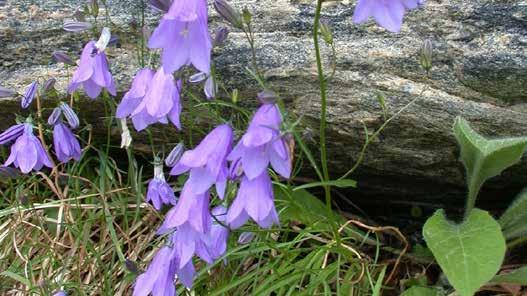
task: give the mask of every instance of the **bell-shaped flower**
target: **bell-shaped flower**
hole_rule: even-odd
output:
[[[215,260],[219,258],[224,255],[227,249],[227,242],[229,234],[229,229],[225,226],[227,218],[227,209],[222,206],[217,206],[212,210],[213,222],[211,227],[210,232],[202,235],[202,239],[209,253],[212,260]]]
[[[172,205],[176,205],[176,198],[174,193],[172,189],[165,179],[163,172],[163,168],[162,164],[156,164],[154,168],[154,178],[149,182],[146,199],[147,202],[151,202],[156,210],[161,210],[163,204]]]
[[[247,131],[239,142],[228,156],[228,160],[233,161],[235,164],[239,159],[246,177],[251,180],[263,174],[270,163],[274,170],[285,178],[290,178],[292,163],[289,146],[286,139],[280,133],[280,127],[282,120],[278,107],[274,104],[263,104],[257,111],[252,119]]]
[[[190,170],[190,176],[186,183],[185,187],[189,187],[195,194],[201,194],[205,192],[214,184],[216,184],[216,190],[220,198],[223,198],[226,189],[228,170],[226,158],[232,148],[233,134],[232,130],[229,125],[225,124],[217,127],[208,134],[195,149],[185,151],[180,160],[171,170],[171,175],[180,175]]]
[[[77,161],[80,160],[81,154],[81,148],[78,140],[69,128],[61,122],[59,121],[54,125],[53,136],[54,150],[57,157],[61,162],[65,163],[73,159]]]
[[[29,85],[28,86],[24,94],[21,102],[21,106],[23,109],[27,109],[30,105],[34,99],[36,95],[37,91],[38,83],[36,80]]]
[[[198,70],[208,73],[210,69],[212,43],[207,23],[207,5],[205,0],[185,0],[181,1],[173,1],[170,10],[162,19],[159,25],[154,31],[147,45],[151,48],[162,48],[162,63],[166,72],[171,73],[178,70],[183,66],[192,64]]]
[[[244,176],[242,180],[236,197],[228,211],[226,220],[229,226],[233,229],[239,228],[247,222],[250,217],[262,228],[269,228],[274,224],[279,224],[278,216],[274,204],[274,197],[271,179],[265,170],[261,175],[251,180]]]
[[[190,188],[189,182],[187,181],[182,190],[178,201],[175,207],[172,208],[166,215],[164,222],[158,231],[159,234],[164,234],[186,223],[187,223],[196,231],[200,233],[206,233],[210,230],[211,220],[209,205],[210,195],[208,191],[198,194],[194,193]]]
[[[19,136],[11,147],[11,151],[10,155],[6,161],[5,166],[13,165],[21,170],[22,173],[26,174],[33,170],[38,171],[44,166],[52,168],[53,164],[39,139],[33,134],[33,126],[28,123],[24,124],[24,132]]]
[[[114,96],[116,95],[116,90],[113,78],[109,70],[106,54],[96,47],[96,42],[92,40],[85,45],[81,56],[79,65],[73,76],[68,88],[68,93],[72,93],[81,86],[83,86],[86,93],[90,98],[94,99],[98,97],[104,87],[109,93]]]
[[[157,122],[167,124],[169,119],[178,129],[181,129],[180,119],[180,115],[182,108],[180,100],[179,90],[181,86],[181,82],[174,82],[173,76],[164,72],[162,67],[156,72],[147,68],[140,70],[136,75],[132,83],[132,87],[125,95],[122,101],[117,108],[116,117],[120,119],[130,117],[136,130],[140,131],[144,129],[148,126]]]
[[[167,246],[160,248],[145,272],[137,277],[132,296],[147,296],[151,294],[155,296],[159,295],[162,296],[175,296],[176,292],[173,280],[176,274],[177,268],[177,260],[174,260],[173,255],[173,249]]]
[[[372,16],[379,25],[392,32],[396,32],[400,31],[405,11],[406,9],[416,9],[419,5],[424,3],[424,0],[358,0],[353,17],[353,21],[356,23],[362,23],[367,21]]]

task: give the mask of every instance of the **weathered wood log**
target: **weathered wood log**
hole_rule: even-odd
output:
[[[395,202],[437,199],[440,203],[463,202],[464,172],[457,159],[458,151],[451,129],[455,116],[462,115],[481,132],[490,136],[526,135],[527,131],[526,100],[527,94],[527,1],[449,0],[429,0],[424,8],[410,12],[400,34],[391,34],[371,23],[359,27],[351,23],[354,1],[333,1],[324,6],[323,17],[333,28],[337,54],[335,76],[330,82],[328,116],[330,166],[332,175],[337,177],[348,170],[357,159],[364,140],[364,125],[371,132],[384,123],[383,111],[376,98],[379,92],[385,97],[388,115],[392,115],[411,101],[418,98],[411,106],[389,125],[369,148],[361,168],[354,177],[359,179],[361,187],[358,193],[368,196],[375,195],[378,199],[395,197]],[[306,134],[316,138],[319,116],[319,100],[311,32],[314,10],[312,1],[268,0],[232,0],[233,5],[239,8],[247,6],[254,16],[258,62],[274,89],[283,95],[291,112],[303,118]],[[88,35],[65,33],[61,28],[63,20],[71,17],[76,7],[85,1],[78,0],[61,3],[46,1],[12,1],[0,8],[0,85],[20,91],[36,77],[57,77],[57,89],[64,91],[72,70],[49,62],[53,50],[64,50],[77,55]],[[125,91],[138,67],[130,26],[138,23],[140,1],[122,0],[113,4],[109,13],[111,20],[121,31],[121,47],[108,49],[112,69],[121,91]],[[259,88],[244,69],[250,62],[250,49],[242,33],[233,31],[223,47],[216,49],[214,57],[217,69],[229,87],[241,89],[245,101],[254,97]],[[527,175],[527,165],[525,161],[490,183],[495,192],[513,191],[522,186]],[[417,62],[419,49],[426,38],[433,40],[434,53],[432,74],[428,78]],[[0,131],[8,126],[19,107],[10,100],[1,100],[0,105]],[[83,110],[98,129],[96,111],[101,109],[103,104],[89,102]],[[160,16],[149,12],[146,19],[152,28]],[[215,27],[222,21],[211,9],[211,27]],[[327,67],[331,56],[329,48],[323,48]],[[316,150],[316,142],[308,142]]]

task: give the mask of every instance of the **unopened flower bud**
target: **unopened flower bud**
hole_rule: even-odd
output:
[[[236,28],[241,29],[243,29],[243,20],[239,12],[236,10],[231,6],[224,0],[215,0],[214,3],[214,7],[220,16]]]
[[[28,108],[32,102],[35,96],[37,91],[38,83],[35,81],[28,86],[23,96],[21,103],[21,107],[24,109]]]
[[[245,7],[242,11],[243,20],[245,24],[249,25],[251,23],[252,19],[252,15],[250,11],[249,11],[247,7]]]
[[[218,87],[214,80],[212,76],[209,76],[205,82],[204,91],[207,98],[208,99],[212,99],[216,97],[216,93],[218,92]]]
[[[92,26],[90,23],[86,22],[73,21],[69,20],[71,21],[65,21],[63,25],[63,29],[66,31],[71,32],[80,32],[91,28]]]
[[[431,41],[432,40],[429,39],[425,40],[420,50],[420,54],[419,59],[420,65],[422,66],[425,71],[429,72],[432,67],[433,46]]]
[[[149,0],[149,5],[155,10],[161,13],[166,13],[169,11],[172,1],[173,0]]]
[[[333,36],[331,28],[327,22],[323,21],[321,21],[320,24],[320,32],[325,42],[330,45],[333,44]]]
[[[94,18],[97,18],[99,13],[99,8],[98,1],[96,0],[89,0],[89,7],[91,14]]]
[[[44,84],[42,89],[44,93],[51,91],[53,89],[56,82],[56,80],[55,78],[51,78],[47,80],[46,80]]]
[[[71,128],[78,128],[80,124],[79,118],[78,117],[74,110],[67,104],[63,102],[61,102],[59,106],[67,121]]]
[[[228,178],[233,181],[240,179],[243,174],[243,170],[241,158],[240,158],[231,163],[230,168],[229,166]]]
[[[222,27],[218,27],[215,32],[215,36],[213,42],[213,46],[218,46],[222,44],[227,38],[229,33],[229,31],[227,27],[221,26]]]
[[[109,28],[105,27],[104,27],[98,40],[95,45],[96,48],[101,52],[103,52],[106,48],[109,43],[112,36]]]
[[[0,87],[0,98],[12,97],[13,96],[17,93],[16,92],[12,90],[2,87]]]
[[[238,240],[238,244],[243,245],[249,244],[254,238],[255,237],[255,233],[253,232],[245,232],[241,233]]]
[[[121,131],[121,148],[129,148],[132,142],[132,138],[126,122],[126,118],[122,118],[124,119],[120,119],[122,133]]]
[[[73,66],[77,65],[76,64],[69,56],[68,54],[62,51],[55,51],[54,53],[53,51],[52,58],[57,62],[67,64]]]
[[[50,116],[48,118],[48,124],[52,126],[53,126],[58,122],[60,117],[62,113],[62,111],[59,107],[55,107]]]
[[[9,128],[2,133],[0,135],[0,145],[16,140],[19,136],[23,134],[25,128],[25,124],[18,124]]]
[[[266,90],[259,92],[257,95],[258,100],[263,104],[275,103],[276,101],[276,95],[274,92],[267,90]]]
[[[207,79],[208,75],[208,74],[204,72],[201,72],[194,74],[189,77],[189,82],[192,83],[199,83]]]
[[[231,99],[234,104],[236,104],[238,101],[239,92],[238,89],[234,89],[232,93],[232,95]]]
[[[172,150],[166,158],[165,163],[167,167],[173,167],[178,163],[182,156],[185,150],[184,145],[183,143],[178,143]]]

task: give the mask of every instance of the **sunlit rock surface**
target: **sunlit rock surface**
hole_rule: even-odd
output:
[[[385,96],[388,117],[414,99],[419,98],[383,131],[379,139],[369,147],[364,163],[355,176],[361,187],[346,198],[378,197],[362,199],[368,201],[387,199],[395,203],[410,201],[432,202],[437,205],[463,202],[463,170],[457,159],[458,152],[451,129],[455,116],[462,115],[480,131],[490,136],[527,135],[527,5],[527,1],[453,0],[429,0],[424,8],[408,13],[401,34],[392,34],[372,23],[356,27],[351,21],[355,1],[328,1],[321,17],[333,27],[337,54],[335,75],[330,83],[328,117],[330,166],[332,175],[338,177],[353,165],[364,142],[364,125],[370,132],[382,125],[384,117],[376,94]],[[290,0],[231,0],[237,8],[247,7],[252,11],[257,41],[258,63],[275,89],[283,95],[291,111],[303,118],[305,139],[318,155],[316,143],[319,112],[318,87],[311,34],[314,8],[312,1]],[[50,56],[54,50],[67,51],[73,57],[77,57],[90,34],[68,33],[62,30],[63,20],[70,19],[81,1],[8,0],[0,3],[0,85],[22,92],[33,79],[57,78],[57,89],[63,93],[73,69],[52,62]],[[139,0],[107,0],[111,9],[106,11],[102,4],[98,24],[106,24],[108,15],[120,39],[119,45],[108,50],[111,66],[120,91],[125,91],[139,66],[136,47],[138,28],[142,17]],[[230,87],[242,90],[242,101],[254,103],[253,98],[258,88],[244,69],[250,62],[250,51],[242,33],[233,31],[224,46],[215,50],[214,58],[219,72]],[[524,161],[490,185],[498,192],[515,189],[526,182],[527,168]],[[428,78],[417,62],[420,45],[427,38],[433,40],[434,56],[432,73]],[[0,101],[0,129],[5,129],[11,122],[18,109],[15,101]],[[102,105],[87,103],[82,109],[96,129],[103,129],[99,118]],[[152,30],[160,16],[147,9],[144,19]],[[322,47],[328,73],[331,49]],[[212,10],[211,25],[214,29],[221,21]],[[498,201],[502,196],[495,194],[491,196]]]

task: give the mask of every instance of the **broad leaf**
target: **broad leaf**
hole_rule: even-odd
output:
[[[522,137],[498,139],[491,140],[482,136],[472,129],[466,120],[457,117],[454,126],[454,132],[461,149],[461,159],[467,171],[467,179],[469,187],[469,210],[474,206],[477,195],[484,182],[488,179],[498,175],[507,168],[519,162],[524,152],[527,148],[527,137]]]
[[[509,207],[501,217],[499,220],[501,226],[504,234],[507,239],[510,239],[518,237],[527,233],[527,190],[524,190]]]
[[[401,296],[438,296],[442,295],[437,289],[433,288],[418,286],[413,286],[407,290],[402,293]]]
[[[523,267],[510,272],[505,274],[501,274],[494,277],[492,280],[493,283],[503,283],[514,284],[527,285],[527,267]]]
[[[424,224],[423,234],[428,246],[434,255],[438,263],[446,275],[449,281],[461,296],[471,296],[483,285],[494,277],[501,266],[506,252],[506,244],[499,223],[492,218],[487,212],[478,209],[474,209],[462,224],[456,224],[446,220],[443,210],[439,210]]]

